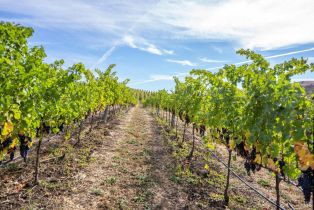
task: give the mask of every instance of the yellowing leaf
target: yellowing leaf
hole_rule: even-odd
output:
[[[66,139],[66,141],[70,139],[71,135],[71,133],[69,132],[67,132],[64,138],[65,141]]]
[[[244,135],[245,135],[246,139],[249,139],[250,135],[250,132],[248,131],[246,131]]]
[[[31,147],[33,143],[34,142],[28,142],[28,147]]]
[[[16,110],[13,110],[14,115],[13,115],[16,120],[19,120],[21,118],[21,114],[20,110],[14,109]]]
[[[211,143],[207,143],[207,148],[211,150],[214,150],[215,148],[216,147],[212,144]]]
[[[272,159],[268,159],[267,166],[268,168],[275,172],[278,172],[278,169],[275,163]]]
[[[258,164],[261,164],[262,163],[262,159],[260,154],[257,154],[255,159],[254,162]]]
[[[208,164],[205,164],[204,169],[209,170],[209,168]]]
[[[236,146],[236,142],[234,140],[230,140],[229,145],[230,145],[230,149],[234,150],[235,146]]]
[[[314,168],[314,155],[310,152],[308,147],[307,146],[304,142],[298,141],[300,142],[296,142],[294,146],[294,150],[298,157],[299,163],[301,170],[307,170],[310,166],[313,170]]]
[[[261,149],[261,145],[259,144],[255,144],[256,152],[260,152]]]
[[[13,124],[10,122],[5,122],[3,128],[1,135],[4,136],[6,136],[10,134],[13,130]]]
[[[15,147],[18,143],[18,139],[16,138],[14,138],[12,142],[9,146],[9,149],[11,149]]]

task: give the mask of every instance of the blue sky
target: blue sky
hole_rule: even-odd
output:
[[[308,0],[206,0],[177,1],[173,0],[119,0],[115,1],[95,0],[91,1],[85,0],[20,0],[16,1],[8,0],[0,0],[0,20],[13,22],[33,27],[35,31],[34,36],[28,41],[32,45],[44,45],[47,55],[47,62],[52,62],[57,59],[64,59],[67,67],[76,62],[82,62],[89,68],[99,68],[103,70],[111,63],[118,64],[115,69],[122,80],[127,78],[131,79],[129,86],[142,89],[155,90],[164,88],[171,89],[174,84],[172,80],[173,75],[183,78],[192,68],[207,69],[211,71],[216,71],[218,67],[228,64],[243,62],[244,58],[236,55],[235,51],[240,48],[250,48],[264,55],[273,64],[295,57],[301,57],[308,58],[309,62],[314,62],[314,0]],[[314,73],[308,73],[295,78],[297,80],[314,80]]]

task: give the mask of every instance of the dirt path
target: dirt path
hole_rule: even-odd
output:
[[[91,156],[95,160],[75,177],[77,183],[69,196],[60,198],[60,209],[180,209],[184,208],[187,196],[184,191],[180,190],[180,186],[170,180],[173,165],[171,159],[167,154],[166,145],[153,118],[146,110],[139,107],[135,107],[125,116],[121,119],[120,124],[111,131],[105,144]]]
[[[71,141],[64,145],[56,141],[46,145],[41,154],[41,160],[40,186],[31,186],[33,167],[34,159],[32,155],[27,166],[18,162],[12,164],[5,168],[0,169],[0,185],[4,190],[0,194],[0,209],[76,209],[172,209],[217,209],[221,210],[226,209],[223,202],[223,194],[226,171],[218,162],[208,156],[198,144],[193,160],[187,164],[186,158],[190,149],[191,132],[188,128],[186,143],[180,148],[174,137],[174,131],[170,131],[164,121],[150,114],[149,110],[137,106],[126,112],[121,112],[110,123],[105,123],[98,119],[91,132],[83,132],[80,146],[76,147],[71,146],[76,140]],[[230,209],[271,209],[273,208],[232,177],[231,179],[230,194]],[[259,180],[252,181],[253,185],[267,195],[273,195],[273,189],[270,174],[261,178],[258,174]],[[284,203],[290,202],[299,209],[309,209],[309,206],[304,205],[301,195],[294,197],[299,199],[290,199],[291,191],[288,187],[282,187],[282,196]],[[240,161],[232,161],[241,176],[247,177]],[[208,173],[205,177],[199,172],[204,169],[205,162],[209,165]],[[223,150],[216,147],[223,159],[226,159]],[[89,130],[91,124],[87,123],[84,130]],[[183,126],[179,126],[179,134],[181,135]],[[64,151],[66,152],[65,158],[60,158]],[[294,200],[301,200],[297,203],[293,203]]]

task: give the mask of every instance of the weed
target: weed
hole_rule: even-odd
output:
[[[108,177],[105,181],[106,183],[110,185],[114,185],[117,181],[118,180],[114,177]]]
[[[101,189],[97,188],[93,188],[91,191],[92,196],[93,195],[100,196],[104,194],[104,191]]]
[[[112,159],[114,162],[119,162],[120,159],[122,159],[118,156],[113,156]]]
[[[137,144],[137,141],[134,139],[130,140],[128,140],[127,143],[130,144],[134,145]]]
[[[127,201],[124,199],[119,199],[117,203],[118,204],[118,208],[121,209],[125,209],[128,205],[127,206]]]
[[[15,163],[11,163],[7,165],[7,167],[8,171],[13,172],[13,171],[17,171],[18,169],[18,165]]]
[[[224,199],[224,195],[220,194],[212,193],[210,195],[210,199],[214,201],[222,201]]]
[[[247,203],[247,202],[246,198],[243,197],[239,195],[235,195],[237,196],[233,196],[233,199],[237,202],[243,204]]]
[[[128,170],[126,168],[122,167],[118,169],[120,172],[124,173],[128,173]]]
[[[114,168],[116,168],[120,165],[117,163],[113,163],[110,165]]]
[[[181,183],[181,178],[177,176],[174,175],[170,177],[170,180],[178,184]]]
[[[142,184],[147,181],[147,175],[143,174],[141,174],[136,177],[140,182]]]
[[[271,186],[269,182],[267,180],[261,179],[257,181],[258,184],[264,187],[270,187]]]

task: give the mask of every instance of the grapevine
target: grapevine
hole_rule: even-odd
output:
[[[257,172],[263,167],[273,172],[276,178],[277,208],[280,208],[280,180],[288,178],[294,180],[298,178],[305,194],[305,201],[308,203],[314,191],[313,182],[314,159],[313,150],[313,104],[312,99],[298,83],[290,81],[292,77],[310,71],[314,71],[314,64],[308,64],[305,59],[292,59],[281,64],[277,64],[273,67],[260,55],[250,50],[241,49],[237,52],[253,62],[239,66],[231,65],[226,65],[216,73],[198,69],[192,70],[183,82],[174,77],[176,87],[173,93],[162,94],[158,91],[146,100],[144,104],[160,107],[165,110],[169,107],[174,107],[179,118],[184,121],[185,125],[190,123],[196,128],[202,128],[202,137],[205,133],[204,130],[208,131],[204,139],[209,138],[211,142],[223,143],[227,149],[229,154],[228,169],[231,165],[231,154],[235,152],[246,159],[244,166],[248,174]],[[228,204],[229,172],[228,170],[225,192],[225,203]],[[175,98],[172,102],[169,98]],[[185,131],[184,127],[183,140]]]
[[[34,183],[39,184],[40,151],[44,135],[48,135],[52,133],[65,132],[64,139],[65,141],[69,138],[74,127],[78,124],[80,128],[87,115],[93,115],[97,112],[105,110],[109,106],[127,106],[137,102],[133,94],[133,90],[127,87],[128,80],[123,82],[119,82],[115,72],[112,71],[115,65],[110,65],[106,71],[96,70],[97,76],[95,76],[92,70],[88,69],[81,63],[74,64],[68,68],[63,68],[64,60],[58,60],[50,64],[43,62],[46,56],[44,48],[39,46],[29,47],[28,40],[33,35],[33,29],[11,23],[0,22],[0,125],[1,129],[0,142],[0,160],[3,160],[8,154],[13,161],[15,149],[19,146],[21,157],[27,162],[27,155],[32,145],[33,139],[37,137],[37,153],[35,163]],[[93,120],[91,120],[91,130],[93,126]],[[78,144],[80,140],[80,131],[78,137]]]

